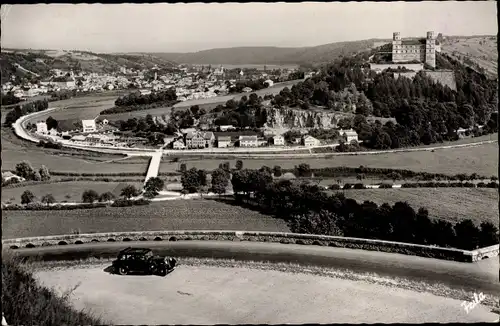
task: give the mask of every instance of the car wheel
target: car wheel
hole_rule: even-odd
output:
[[[119,267],[118,270],[118,274],[121,275],[127,275],[128,273],[128,271],[126,267]]]
[[[159,269],[159,275],[161,276],[165,276],[167,275],[167,271],[165,267],[163,267]]]

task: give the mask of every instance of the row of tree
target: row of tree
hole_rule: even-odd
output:
[[[153,92],[147,95],[143,95],[139,92],[133,92],[127,95],[120,97],[115,101],[115,105],[119,107],[122,106],[126,106],[145,105],[160,102],[173,102],[177,100],[177,96],[176,93],[175,88],[170,88],[166,90],[158,92]]]
[[[5,117],[4,125],[9,127],[18,119],[23,116],[28,114],[45,110],[48,108],[48,102],[45,98],[44,100],[39,100],[31,102],[21,103],[15,105],[13,109],[8,112]]]
[[[46,166],[42,165],[38,171],[34,169],[29,161],[22,161],[16,165],[15,170],[15,174],[18,176],[30,181],[46,181],[50,180],[51,176],[49,171]]]
[[[388,204],[378,205],[368,200],[360,204],[354,200],[347,198],[341,193],[329,196],[319,186],[303,185],[296,185],[288,181],[282,181],[274,182],[271,169],[264,167],[259,170],[242,170],[234,172],[231,180],[236,199],[258,206],[265,211],[289,222],[292,232],[343,236],[375,239],[458,248],[470,250],[498,243],[498,229],[491,222],[483,222],[479,228],[470,220],[464,220],[454,225],[447,221],[436,219],[430,219],[428,212],[424,207],[416,212],[411,206],[404,202],[397,202],[392,206]]]

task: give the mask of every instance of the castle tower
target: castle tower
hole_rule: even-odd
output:
[[[395,32],[393,33],[392,50],[392,61],[395,62],[399,62],[403,60],[402,55],[402,42],[400,34],[400,32]]]
[[[427,32],[426,44],[425,57],[425,63],[426,63],[432,67],[436,68],[436,52],[435,54],[436,46],[436,40],[434,36],[434,32],[432,31],[428,31],[430,32]]]

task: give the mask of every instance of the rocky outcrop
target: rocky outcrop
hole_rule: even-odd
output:
[[[273,128],[334,128],[337,126],[337,122],[342,114],[334,112],[292,109],[288,108],[279,109],[275,108],[266,108],[267,118],[266,127]]]

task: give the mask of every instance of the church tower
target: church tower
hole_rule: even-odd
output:
[[[395,62],[399,62],[403,59],[402,56],[402,42],[400,34],[400,32],[395,32],[393,33],[392,50],[392,61]]]
[[[435,54],[436,46],[436,40],[433,31],[428,31],[430,32],[427,32],[426,44],[425,55],[425,63],[429,65],[434,68],[436,67],[436,52]]]

